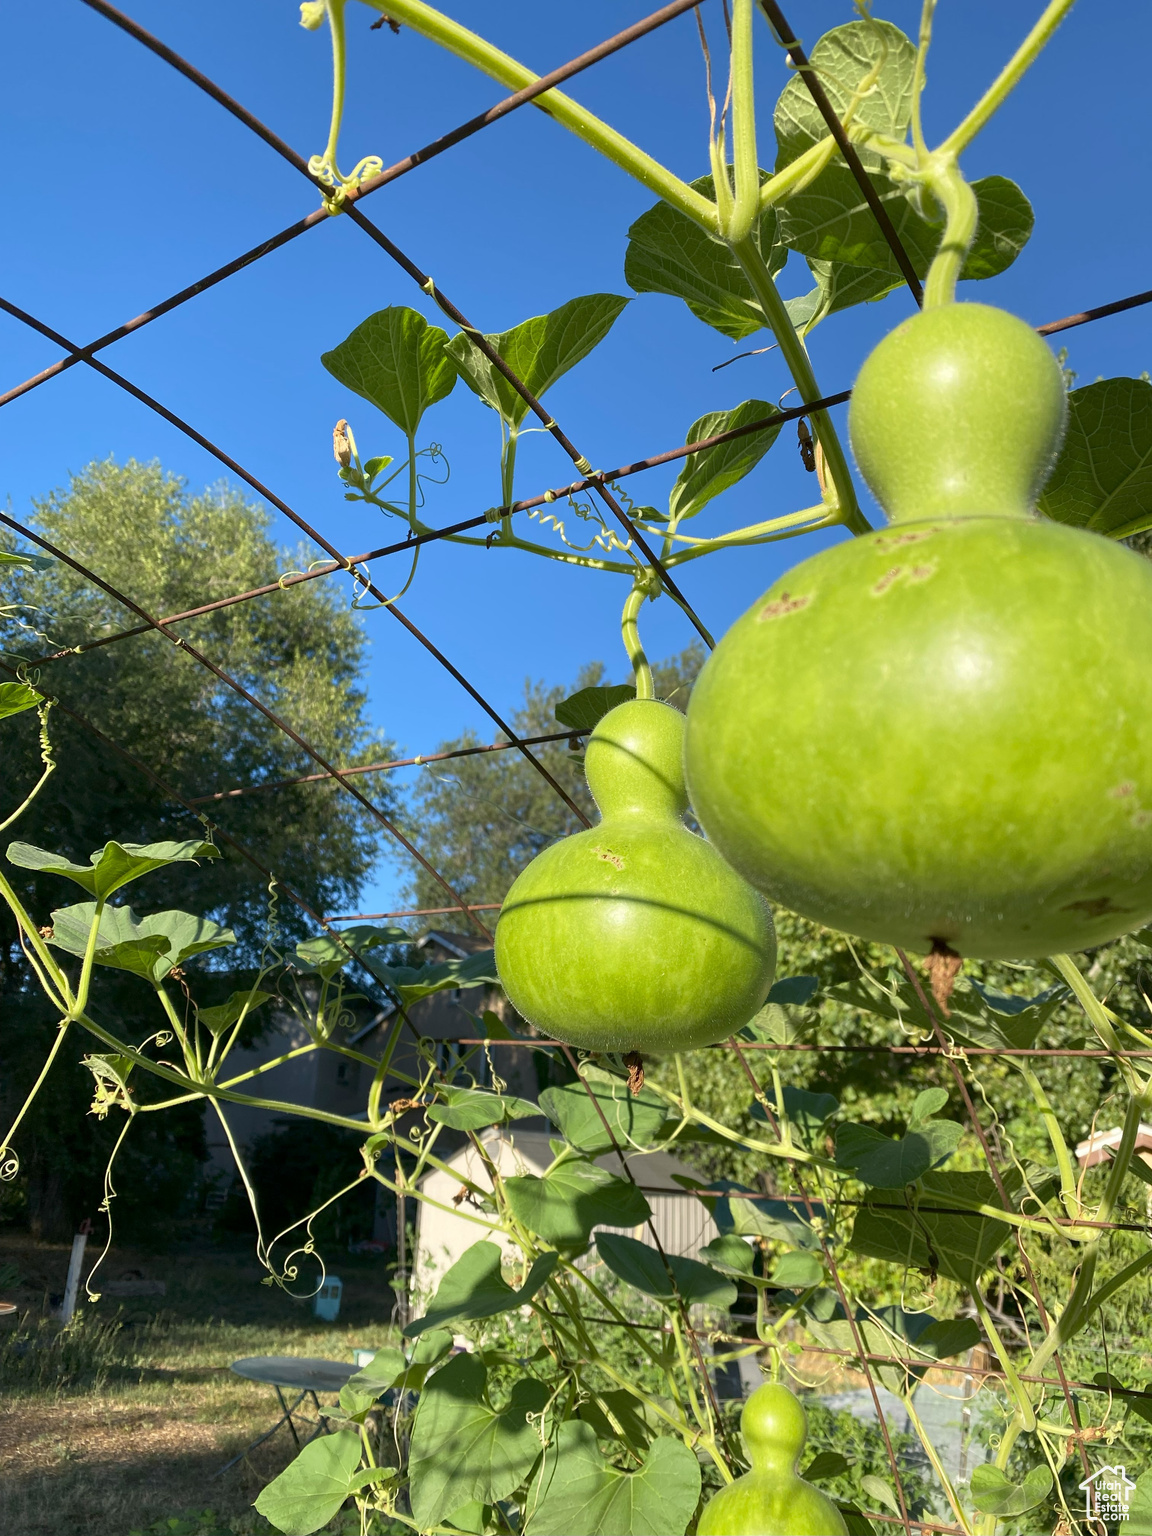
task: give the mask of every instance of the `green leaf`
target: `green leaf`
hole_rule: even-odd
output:
[[[885,1136],[873,1127],[854,1123],[840,1125],[836,1137],[836,1162],[839,1167],[852,1172],[857,1179],[874,1189],[899,1189],[915,1181],[954,1152],[963,1134],[963,1127],[958,1122],[935,1120],[919,1122],[902,1137],[893,1139]]]
[[[506,1178],[503,1185],[513,1213],[530,1231],[561,1249],[583,1248],[594,1225],[633,1227],[648,1220],[653,1212],[636,1185],[582,1159],[562,1162],[542,1177],[528,1175]]]
[[[1128,1519],[1120,1526],[1125,1536],[1152,1536],[1152,1471],[1147,1471],[1140,1474],[1136,1480],[1135,1487],[1130,1496],[1128,1507]]]
[[[476,1356],[466,1353],[455,1356],[426,1383],[415,1417],[410,1452],[410,1493],[413,1515],[421,1529],[427,1529],[471,1501],[487,1503],[510,1496],[527,1478],[542,1449],[539,1431],[526,1421],[528,1413],[540,1413],[550,1396],[545,1383],[529,1378],[517,1381],[506,1409],[495,1412],[485,1400],[487,1369]]]
[[[1019,1485],[1013,1483],[1001,1469],[990,1464],[983,1464],[973,1469],[970,1481],[970,1492],[973,1504],[983,1512],[1006,1518],[1023,1514],[1041,1504],[1049,1494],[1053,1481],[1051,1471],[1044,1465],[1034,1467]]]
[[[683,299],[696,317],[735,341],[743,340],[768,324],[742,268],[727,245],[707,232],[681,212],[660,201],[631,224],[624,268],[625,281],[636,291],[664,293]],[[772,275],[782,270],[788,254],[778,242],[776,212],[771,207],[761,213],[752,235]],[[711,199],[715,193],[711,175],[693,181],[692,188]],[[768,172],[760,171],[761,181],[768,179]]]
[[[690,1178],[676,1177],[677,1182],[697,1192],[703,1187],[726,1191],[723,1196],[698,1195],[722,1234],[763,1237],[798,1247],[816,1249],[820,1246],[819,1239],[807,1221],[807,1208],[786,1201],[764,1198],[746,1186],[724,1178],[712,1179],[708,1186],[701,1186]],[[822,1219],[826,1214],[822,1204],[813,1202],[813,1213]]]
[[[378,1350],[370,1362],[348,1379],[347,1387],[360,1394],[367,1395],[374,1400],[392,1387],[408,1367],[403,1352],[393,1347],[385,1347]]]
[[[808,1004],[819,988],[819,980],[816,976],[802,975],[802,976],[782,978],[776,981],[769,992],[767,1001],[774,1004],[800,1006]]]
[[[987,1173],[933,1172],[923,1174],[918,1193],[908,1209],[891,1200],[871,1201],[857,1211],[850,1246],[854,1251],[901,1266],[939,1273],[972,1290],[1012,1232],[1010,1224],[981,1214],[953,1213],[958,1198],[998,1206],[999,1199],[995,1184]],[[1019,1174],[1013,1169],[1001,1177],[1010,1194],[1020,1183]]]
[[[973,980],[967,987],[957,988],[950,1003],[951,1014],[944,1024],[945,1032],[959,1044],[1014,1049],[1030,1049],[1035,1045],[1042,1029],[1056,1009],[1069,994],[1063,985],[1052,987],[1032,998],[1023,998],[994,993]]]
[[[826,1124],[840,1110],[839,1102],[832,1094],[816,1093],[790,1085],[783,1085],[784,1110],[789,1121],[810,1151],[822,1137]],[[767,1119],[759,1100],[753,1103],[753,1117],[760,1120]],[[776,1108],[775,1089],[770,1085],[765,1088],[765,1096],[771,1105]]]
[[[499,984],[493,949],[486,949],[463,960],[455,959],[417,967],[388,966],[365,956],[361,956],[362,962],[375,978],[398,995],[406,1007],[425,997],[444,990],[464,989],[485,984]]]
[[[581,1081],[545,1089],[539,1096],[540,1107],[573,1147],[590,1155],[612,1151],[613,1137],[621,1148],[645,1147],[654,1141],[667,1116],[666,1104],[650,1089],[644,1088],[636,1095],[630,1094],[626,1081],[601,1069],[586,1067]],[[604,1120],[612,1134],[605,1130]]]
[[[556,705],[554,712],[556,721],[562,726],[581,731],[593,729],[602,717],[618,705],[634,698],[636,693],[634,684],[588,687],[578,691]]]
[[[536,1104],[511,1095],[501,1096],[486,1090],[438,1083],[437,1090],[447,1101],[445,1105],[435,1104],[427,1110],[427,1117],[452,1129],[468,1131],[540,1114]]]
[[[408,438],[416,435],[424,410],[449,395],[456,383],[456,371],[443,352],[448,334],[408,307],[390,306],[366,318],[340,345],[320,357],[324,367],[343,384],[379,408]]]
[[[725,1311],[735,1303],[737,1291],[731,1281],[719,1275],[707,1265],[685,1257],[667,1255],[667,1266],[657,1250],[637,1240],[614,1233],[600,1233],[595,1240],[599,1256],[617,1277],[661,1301],[671,1302],[677,1294],[688,1304],[700,1302]]]
[[[755,1265],[755,1250],[744,1238],[728,1232],[712,1240],[700,1250],[700,1257],[722,1273],[744,1279],[752,1279]]]
[[[812,1252],[794,1251],[782,1255],[777,1261],[769,1278],[772,1285],[782,1288],[801,1291],[819,1283],[824,1274],[824,1267],[820,1259]]]
[[[881,1504],[890,1509],[896,1516],[900,1518],[900,1507],[894,1492],[888,1483],[877,1475],[866,1475],[861,1477],[860,1483],[862,1491],[872,1500]]]
[[[409,936],[404,930],[394,927],[381,928],[370,925],[356,925],[335,933],[330,932],[298,943],[293,958],[293,967],[304,974],[315,974],[328,981],[354,959],[362,960],[371,949],[409,942]]]
[[[669,503],[669,518],[679,521],[696,514],[709,502],[743,478],[756,466],[775,441],[781,428],[778,424],[689,456],[671,491]],[[712,412],[700,417],[689,429],[684,442],[699,441],[778,414],[777,408],[762,400],[751,399],[728,411]]]
[[[780,215],[781,239],[812,261],[843,262],[854,268],[871,268],[899,277],[900,268],[850,170],[840,162],[829,165],[810,185],[783,205]],[[1008,269],[1029,239],[1034,221],[1031,205],[1017,185],[1005,178],[993,176],[972,183],[979,207],[979,223],[960,276],[965,279],[985,279]],[[943,235],[943,218],[925,219],[910,199],[904,185],[891,183],[885,176],[868,173],[919,276],[925,277]]]
[[[213,1007],[197,1007],[197,1018],[213,1035],[221,1035],[233,1026],[246,1011],[250,1013],[276,995],[262,991],[241,990],[232,993],[224,1003]]]
[[[801,1475],[806,1481],[829,1480],[839,1476],[848,1471],[852,1463],[841,1454],[833,1451],[820,1451],[804,1469]]]
[[[1090,529],[1117,538],[1125,538],[1152,526],[1152,385],[1143,379],[1120,377],[1096,382],[1068,394],[1068,426],[1061,449],[1037,506],[1047,517],[1070,526]]]
[[[403,1331],[405,1337],[416,1337],[428,1330],[456,1321],[481,1319],[522,1306],[543,1286],[557,1265],[558,1255],[550,1252],[540,1255],[532,1265],[524,1284],[515,1291],[501,1278],[502,1251],[495,1243],[480,1241],[468,1249],[445,1273],[425,1316],[410,1323]]]
[[[590,353],[605,337],[630,300],[615,294],[599,293],[577,297],[549,313],[526,320],[509,330],[485,338],[537,400],[574,365]],[[463,332],[447,343],[445,351],[465,383],[509,424],[518,427],[529,410],[527,404],[504,377]]]
[[[829,30],[813,44],[809,58],[838,117],[843,118],[852,103],[853,92],[882,60],[876,81],[855,109],[853,123],[898,140],[904,141],[911,117],[916,48],[901,30],[887,21],[855,21]],[[827,125],[803,79],[794,75],[783,88],[774,111],[774,127],[778,143],[777,170],[781,169],[828,135]],[[866,163],[879,163],[876,154],[863,149]]]
[[[43,700],[43,696],[25,683],[2,683],[0,687],[0,720],[38,706]]]
[[[156,983],[195,954],[236,943],[235,933],[208,919],[174,909],[138,918],[132,908],[105,906],[101,914],[95,959],[98,964],[131,972]],[[53,935],[49,943],[73,955],[84,956],[96,911],[96,902],[78,904],[52,912]]]
[[[360,1436],[347,1430],[316,1439],[307,1445],[284,1471],[264,1488],[255,1502],[255,1507],[270,1523],[287,1536],[309,1536],[329,1522],[348,1496],[361,1458]]]
[[[622,1472],[606,1463],[597,1446],[595,1428],[579,1419],[561,1424],[552,1453],[545,1455],[529,1493],[525,1536],[682,1536],[700,1498],[701,1477],[698,1462],[681,1440],[664,1437],[655,1439],[637,1472]]]
[[[80,885],[98,900],[105,899],[130,882],[156,869],[178,862],[194,862],[202,858],[220,858],[219,850],[210,843],[192,840],[183,842],[166,842],[144,845],[111,841],[93,853],[88,866],[75,864],[63,856],[20,842],[11,843],[7,850],[8,860],[18,867],[65,876]]]
[[[0,551],[0,566],[6,565],[35,570],[42,570],[50,568],[54,563],[53,557],[13,551]]]
[[[617,1439],[641,1454],[645,1453],[652,1437],[650,1425],[644,1415],[644,1405],[629,1392],[617,1388],[599,1393],[597,1399],[586,1399],[577,1409],[577,1416],[593,1428],[598,1439]],[[612,1414],[611,1420],[605,1408]]]

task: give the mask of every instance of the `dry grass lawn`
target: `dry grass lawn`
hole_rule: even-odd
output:
[[[165,1282],[164,1297],[112,1298],[83,1306],[78,1324],[65,1335],[46,1318],[49,1294],[63,1292],[69,1250],[0,1236],[0,1266],[15,1264],[22,1282],[4,1293],[21,1308],[17,1317],[0,1321],[0,1532],[10,1536],[120,1536],[211,1509],[217,1522],[193,1521],[181,1528],[190,1532],[230,1531],[236,1536],[272,1530],[250,1507],[263,1485],[290,1461],[296,1450],[286,1427],[221,1477],[217,1470],[273,1424],[280,1413],[273,1390],[234,1376],[229,1362],[248,1355],[291,1354],[353,1362],[353,1348],[374,1348],[395,1337],[389,1323],[393,1299],[378,1259],[341,1256],[338,1270],[346,1285],[340,1322],[323,1325],[312,1316],[310,1305],[259,1284],[262,1272],[248,1250],[224,1250],[204,1242],[161,1257],[118,1250],[102,1273],[105,1280],[140,1278]]]

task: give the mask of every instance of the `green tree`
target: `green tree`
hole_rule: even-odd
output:
[[[270,516],[226,485],[192,496],[182,480],[153,464],[92,463],[34,506],[35,530],[159,618],[270,582],[318,557],[312,549],[279,549],[270,536]],[[315,763],[261,714],[181,649],[153,631],[31,669],[31,677],[188,797],[317,772]],[[336,763],[354,764],[390,753],[366,721],[361,675],[365,643],[361,625],[334,581],[320,578],[180,624],[179,633],[214,660]],[[204,835],[200,822],[99,739],[54,709],[49,726],[58,767],[26,816],[6,835],[84,860],[110,838],[143,843]],[[339,785],[314,783],[210,803],[204,810],[320,913],[352,903],[374,859],[380,827]],[[36,1231],[61,1236],[100,1200],[100,1172],[119,1117],[103,1122],[94,1137],[86,1114],[92,1079],[79,1063],[84,1043],[78,1038],[70,1057],[59,1062],[22,1141],[24,1175],[4,1196],[8,1208],[26,1206]],[[284,941],[314,926],[286,896],[272,900],[264,878],[222,840],[220,859],[157,872],[132,897],[139,911],[174,907],[211,916],[236,930],[238,946],[188,978],[195,996],[207,1002],[231,980],[219,967],[255,961],[273,916]],[[62,562],[54,560],[33,573],[5,566],[0,587],[0,649],[9,667],[131,627],[139,618]],[[0,935],[0,1114],[18,1105],[55,1026],[44,1001],[30,989],[8,918]],[[195,1170],[201,1137],[199,1111],[188,1122],[151,1115],[126,1145],[120,1209],[130,1210],[136,1191],[165,1191],[150,1207],[176,1214]],[[30,790],[40,770],[36,718],[30,713],[7,724],[3,816]],[[37,919],[81,897],[75,886],[5,867]],[[104,970],[98,977],[99,1004],[129,1019],[150,1001],[136,979]],[[368,792],[381,807],[391,807],[387,784],[375,783]]]

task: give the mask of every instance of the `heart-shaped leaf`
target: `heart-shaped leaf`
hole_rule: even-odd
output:
[[[372,1360],[348,1379],[347,1387],[360,1394],[368,1396],[374,1401],[394,1385],[408,1367],[402,1352],[394,1347],[385,1347],[376,1351]]]
[[[446,1099],[446,1104],[435,1104],[427,1110],[427,1117],[453,1129],[469,1131],[539,1114],[539,1107],[529,1101],[510,1095],[498,1095],[487,1090],[440,1084],[436,1090]]]
[[[305,974],[317,974],[327,981],[355,958],[362,960],[372,950],[409,942],[409,936],[404,930],[394,927],[378,927],[370,925],[354,925],[337,933],[332,932],[298,943],[293,959],[294,968]]]
[[[598,1449],[594,1426],[577,1419],[561,1424],[551,1454],[544,1456],[529,1493],[526,1536],[682,1536],[700,1498],[701,1473],[696,1457],[680,1440],[662,1436],[653,1441],[638,1470],[625,1473],[608,1464]]]
[[[465,989],[485,984],[496,985],[499,981],[492,948],[462,959],[456,959],[415,967],[385,965],[368,954],[360,955],[362,962],[375,979],[399,996],[405,1006],[409,1006],[425,997],[444,990]]]
[[[346,1430],[311,1441],[280,1475],[267,1484],[255,1501],[257,1510],[284,1536],[309,1536],[329,1522],[349,1495],[361,1458],[360,1436]]]
[[[746,476],[759,462],[775,441],[781,426],[776,424],[692,455],[687,459],[670,493],[669,518],[678,521],[693,516],[717,496]],[[751,399],[728,411],[711,412],[697,419],[688,430],[685,442],[699,441],[779,414],[777,408],[762,400]]]
[[[867,201],[863,197],[852,171],[840,162],[829,165],[808,187],[781,206],[780,233],[785,243],[811,260],[842,262],[854,268],[873,268],[897,278],[901,271]],[[995,175],[971,184],[980,209],[977,231],[960,274],[963,279],[983,279],[999,274],[1013,263],[1030,236],[1034,220],[1031,204],[1014,182]],[[943,236],[943,218],[925,218],[910,198],[905,184],[891,182],[885,175],[868,174],[918,275],[924,278]]]
[[[98,964],[129,971],[158,984],[173,967],[182,965],[196,953],[237,943],[234,933],[210,920],[174,909],[138,918],[132,908],[105,906],[101,912],[95,960]],[[96,912],[96,903],[90,902],[52,911],[53,945],[79,957],[85,954]]]
[[[38,706],[43,700],[43,696],[26,684],[17,682],[0,683],[0,720]]]
[[[425,410],[447,396],[455,386],[457,373],[443,351],[448,334],[411,308],[391,306],[368,316],[337,348],[321,355],[321,363],[336,379],[379,408],[409,439],[415,436]]]
[[[981,1343],[982,1334],[973,1318],[937,1319],[926,1313],[907,1312],[897,1306],[857,1310],[850,1323],[836,1294],[829,1290],[818,1291],[806,1304],[805,1326],[820,1345],[853,1355],[859,1350],[861,1342],[866,1353],[879,1357],[893,1357],[902,1364],[884,1365],[874,1362],[872,1367],[890,1390],[901,1393],[935,1363],[954,1357]]]
[[[462,1320],[477,1320],[519,1307],[531,1299],[545,1283],[558,1263],[558,1254],[546,1252],[534,1261],[522,1286],[514,1291],[501,1276],[503,1254],[495,1243],[481,1241],[469,1248],[444,1274],[425,1316],[412,1322],[403,1330],[405,1337],[416,1337],[427,1330]]]
[[[1021,1484],[1014,1484],[1001,1469],[990,1464],[983,1464],[974,1468],[970,1481],[970,1492],[974,1505],[983,1512],[1006,1518],[1023,1514],[1041,1504],[1051,1491],[1053,1480],[1050,1469],[1046,1466],[1038,1466],[1029,1471]]]
[[[896,1199],[872,1199],[857,1211],[850,1246],[854,1251],[904,1267],[943,1275],[972,1290],[1012,1231],[1010,1224],[990,1216],[964,1213],[957,1201],[999,1205],[999,1194],[989,1174],[980,1172],[931,1172],[923,1174],[915,1198],[909,1207],[899,1205]],[[1020,1174],[1012,1168],[1001,1176],[1008,1193],[1021,1188]]]
[[[871,1126],[849,1123],[839,1126],[836,1137],[836,1163],[871,1188],[899,1189],[914,1182],[953,1153],[964,1133],[960,1123],[944,1120],[914,1119],[904,1137],[890,1139]],[[937,1102],[935,1095],[944,1090],[929,1090],[919,1097],[927,1102]]]
[[[529,1175],[505,1178],[504,1188],[513,1213],[529,1230],[560,1249],[583,1248],[594,1226],[634,1227],[651,1218],[651,1207],[635,1185],[584,1159],[563,1161],[543,1177]]]
[[[1068,394],[1068,424],[1061,450],[1038,502],[1039,508],[1049,518],[1070,526],[1085,528],[1123,539],[1152,526],[1152,384],[1143,379],[1121,377],[1098,381]]]
[[[219,1036],[236,1024],[243,1015],[256,1009],[272,998],[274,994],[256,990],[240,990],[232,993],[224,1003],[216,1006],[197,1008],[197,1019],[213,1034]]]
[[[718,1274],[707,1265],[692,1259],[668,1254],[663,1259],[656,1249],[634,1239],[614,1233],[600,1233],[595,1240],[599,1256],[618,1278],[663,1302],[672,1302],[678,1294],[688,1305],[699,1302],[727,1311],[735,1302],[738,1291],[730,1280]]]
[[[144,845],[111,841],[91,855],[90,865],[75,864],[62,855],[19,842],[9,844],[7,858],[14,865],[39,872],[59,874],[76,882],[97,899],[105,899],[130,882],[156,869],[178,862],[194,862],[202,858],[219,858],[219,850],[209,842],[194,841],[166,842]]]
[[[615,294],[599,293],[577,297],[549,313],[528,319],[507,331],[485,337],[511,370],[537,399],[578,362],[588,355],[605,337],[630,300]],[[503,375],[463,332],[446,344],[445,352],[466,384],[510,425],[518,428],[528,411],[527,404]]]
[[[752,1279],[755,1262],[755,1249],[743,1238],[729,1232],[715,1238],[700,1250],[700,1257],[722,1273],[742,1279]]]
[[[681,212],[660,201],[631,224],[624,268],[625,281],[636,291],[662,293],[683,299],[696,318],[737,342],[766,326],[766,319],[743,270],[730,248]],[[778,242],[776,212],[771,207],[762,211],[751,233],[773,276],[786,264],[787,252]],[[692,183],[693,189],[712,199],[715,191],[710,174]],[[768,172],[760,171],[761,181],[768,179]]]
[[[576,692],[557,704],[554,711],[555,720],[561,725],[581,732],[593,729],[604,715],[620,704],[634,698],[637,690],[633,684],[587,687]]]
[[[838,117],[843,118],[853,102],[854,92],[874,70],[878,72],[871,87],[857,105],[852,123],[901,141],[905,138],[911,117],[916,48],[899,28],[888,22],[869,18],[835,27],[813,43],[809,58]],[[827,124],[804,80],[795,74],[783,88],[773,114],[778,147],[777,171],[828,135]],[[878,164],[876,155],[863,151],[869,164]]]
[[[815,1253],[803,1251],[794,1251],[782,1255],[777,1261],[769,1278],[772,1286],[799,1291],[820,1283],[824,1275],[824,1266]]]
[[[585,1068],[581,1081],[545,1089],[540,1095],[540,1107],[573,1147],[592,1156],[612,1150],[614,1140],[623,1149],[648,1146],[655,1140],[667,1117],[666,1104],[650,1089],[644,1088],[637,1094],[631,1093],[625,1080],[593,1067]]]
[[[485,1400],[487,1370],[475,1355],[463,1353],[454,1357],[427,1381],[414,1419],[409,1468],[412,1512],[421,1529],[430,1529],[469,1501],[488,1503],[508,1497],[525,1481],[542,1450],[540,1431],[528,1421],[528,1413],[539,1414],[550,1398],[546,1384],[530,1378],[516,1382],[507,1407],[497,1413]]]
[[[829,1480],[838,1476],[849,1470],[851,1462],[841,1454],[833,1451],[820,1451],[803,1470],[802,1475],[806,1481]]]
[[[721,1196],[697,1194],[722,1234],[732,1233],[738,1236],[757,1236],[807,1249],[820,1249],[819,1239],[809,1223],[807,1206],[766,1197],[736,1182],[721,1178],[711,1180],[708,1186],[701,1186],[692,1178],[673,1176],[684,1187],[698,1192],[703,1187],[726,1192]],[[813,1214],[822,1219],[825,1215],[824,1206],[814,1201]]]

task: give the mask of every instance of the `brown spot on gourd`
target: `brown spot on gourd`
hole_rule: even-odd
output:
[[[935,574],[937,568],[935,563],[913,566],[909,573],[910,579],[914,581],[923,581]]]
[[[872,586],[873,595],[883,595],[899,578],[905,569],[901,566],[896,566],[891,569]]]
[[[1080,900],[1065,905],[1061,910],[1080,912],[1089,918],[1094,918],[1112,915],[1123,914],[1133,910],[1117,906],[1109,896]]]
[[[617,871],[622,871],[626,865],[623,857],[609,849],[604,848],[598,845],[594,850],[597,858],[612,865]]]
[[[1144,809],[1138,809],[1132,815],[1130,819],[1132,825],[1134,829],[1141,830],[1145,829],[1152,821],[1152,812]]]
[[[873,541],[875,547],[882,550],[895,548],[922,541],[931,537],[934,530],[925,530],[923,531],[909,532],[893,535],[879,535]]]
[[[759,622],[763,622],[779,618],[800,610],[807,606],[811,600],[811,596],[793,596],[785,590],[781,592],[779,596],[766,604],[760,611],[757,617]]]
[[[1127,780],[1121,783],[1109,791],[1109,795],[1114,798],[1121,799],[1127,798],[1136,792],[1136,786],[1133,781]]]

